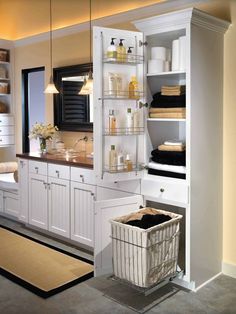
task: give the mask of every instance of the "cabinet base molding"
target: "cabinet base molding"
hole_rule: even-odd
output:
[[[236,278],[236,264],[231,264],[223,262],[222,265],[222,272],[223,274],[231,277]]]
[[[208,280],[203,283],[199,286],[196,288],[192,290],[195,292],[196,292],[202,288],[206,285],[210,283],[210,282],[214,280],[222,274],[222,272],[219,272],[219,273],[212,277]]]
[[[91,260],[93,260],[93,248],[87,246],[79,243],[68,238],[61,236],[49,231],[41,229],[41,228],[34,226],[33,226],[30,224],[23,224],[26,228],[43,235],[49,237],[50,237],[50,239],[61,242],[63,244],[72,246],[79,250],[83,251],[86,255],[87,256],[87,254],[91,255]],[[89,259],[90,258],[86,257],[87,258]]]

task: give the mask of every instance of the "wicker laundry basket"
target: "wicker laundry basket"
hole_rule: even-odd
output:
[[[157,209],[149,208],[145,208],[137,212],[110,220],[111,224],[111,231],[113,256],[113,268],[114,274],[117,278],[122,279],[142,288],[148,288],[158,283],[167,277],[171,277],[176,273],[179,247],[180,221],[182,219],[182,215]],[[145,213],[169,215],[173,219],[145,230],[140,228],[131,226],[124,223],[126,222],[139,214],[143,215]]]

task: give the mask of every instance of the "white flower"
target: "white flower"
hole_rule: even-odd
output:
[[[47,139],[51,139],[52,137],[58,130],[57,126],[54,126],[50,124],[45,125],[47,124],[38,123],[36,122],[34,126],[32,128],[29,134],[29,138],[32,139],[42,138]]]

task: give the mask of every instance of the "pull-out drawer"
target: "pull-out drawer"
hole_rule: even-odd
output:
[[[63,179],[70,180],[70,168],[69,166],[65,166],[56,164],[50,164],[52,163],[48,164],[48,174],[50,177],[59,178]]]
[[[9,115],[1,115],[0,113],[0,125],[3,126],[7,126],[9,125],[14,126],[14,117]]]
[[[185,184],[181,184],[158,181],[147,179],[143,179],[141,183],[141,194],[145,196],[146,197],[150,196],[151,198],[155,198],[157,201],[162,202],[174,204],[183,203],[187,204],[188,202],[188,186]]]
[[[108,188],[113,189],[130,193],[134,193],[139,194],[141,193],[140,190],[141,189],[140,184],[140,180],[128,180],[126,181],[105,182],[99,182],[98,185],[99,186]]]
[[[14,135],[14,126],[0,126],[0,136],[5,135]]]
[[[47,175],[47,163],[43,162],[41,162],[30,160],[29,163],[29,172],[34,174]]]
[[[0,135],[0,146],[3,145],[13,145],[14,143],[14,137],[13,135],[9,135],[3,136]]]
[[[94,172],[92,169],[88,169],[76,167],[71,167],[71,180],[76,182],[83,183],[91,184],[95,184],[95,177]]]

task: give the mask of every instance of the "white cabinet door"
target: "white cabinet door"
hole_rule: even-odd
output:
[[[3,209],[4,213],[5,213],[12,216],[17,217],[19,216],[19,199],[17,194],[8,192],[4,192],[3,195]]]
[[[94,204],[95,186],[75,182],[71,182],[71,239],[79,242],[88,246],[93,247],[94,245]]]
[[[100,27],[93,27],[93,66],[94,88],[93,98],[94,106],[94,132],[94,169],[97,182],[104,181],[109,182],[139,179],[143,176],[142,166],[144,162],[145,142],[145,136],[141,131],[138,136],[132,131],[126,130],[125,125],[127,108],[131,108],[133,113],[138,106],[138,100],[133,98],[129,98],[128,90],[128,86],[132,76],[136,76],[139,84],[139,89],[142,90],[144,74],[143,76],[144,67],[142,61],[137,62],[110,62],[106,57],[106,53],[112,37],[121,38],[125,39],[125,45],[133,47],[133,56],[140,56],[141,61],[143,56],[143,47],[139,45],[139,41],[143,41],[143,34],[140,32],[135,32],[117,29],[113,29]],[[121,170],[113,172],[109,171],[109,153],[111,145],[115,145],[117,150],[125,152],[131,156],[134,171],[128,171]],[[109,73],[118,73],[122,76],[121,85],[121,89],[117,95],[113,95],[114,90],[109,85],[108,79]],[[109,110],[115,110],[117,128],[115,136],[107,131],[109,129],[108,124]],[[140,101],[144,102],[144,98],[142,93],[140,93]],[[140,121],[140,125],[144,129],[144,124]],[[126,136],[128,131],[129,136]]]
[[[49,200],[48,205],[49,205],[48,209],[49,219],[49,231],[56,233],[65,237],[70,237],[70,200],[69,196],[70,192],[70,181],[67,180],[48,177],[48,196]]]
[[[20,199],[19,216],[19,220],[26,222],[30,221],[29,220],[28,213],[28,195],[29,197],[28,191],[29,187],[28,174],[28,160],[20,159],[18,168],[19,170],[19,184],[20,190],[19,188],[20,194]]]
[[[47,204],[47,176],[34,174],[30,174],[29,177],[29,223],[40,228],[48,230],[48,214],[47,209],[48,211]]]
[[[95,271],[95,275],[97,276],[110,273],[112,272],[112,248],[110,234],[111,236],[111,228],[109,220],[132,212],[138,210],[140,206],[143,206],[143,197],[140,195],[131,196],[117,199],[112,199],[101,201],[95,202],[95,234],[94,253]]]

